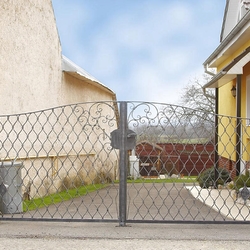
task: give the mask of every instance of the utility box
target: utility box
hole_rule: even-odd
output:
[[[22,186],[21,169],[23,166],[23,164],[19,162],[0,162],[0,210],[2,214],[8,214],[21,213],[23,212],[22,191]]]

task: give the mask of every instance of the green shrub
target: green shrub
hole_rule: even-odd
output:
[[[226,183],[231,181],[230,174],[227,169],[222,168],[218,168],[218,177],[216,181],[215,178],[215,169],[216,168],[212,167],[208,169],[207,169],[200,174],[197,179],[201,188],[208,188],[212,186],[215,186],[215,182],[217,184],[223,185]]]
[[[246,174],[242,174],[234,178],[234,189],[237,191],[239,191],[240,188],[245,187],[250,187],[250,176],[249,171],[246,171]]]

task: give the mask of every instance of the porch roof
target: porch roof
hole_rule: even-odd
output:
[[[218,88],[224,85],[234,79],[239,74],[243,74],[243,68],[250,60],[250,47],[249,47],[246,49],[230,63],[225,67],[217,74],[206,84],[202,87],[205,88]]]

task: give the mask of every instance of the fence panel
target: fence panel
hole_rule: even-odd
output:
[[[59,107],[42,111],[17,115],[0,116],[0,128],[1,148],[0,152],[1,162],[1,210],[3,219],[13,218],[38,219],[111,220],[117,220],[118,214],[118,187],[115,182],[118,172],[118,157],[117,150],[112,150],[110,143],[110,132],[117,128],[117,103],[86,103]],[[22,179],[20,192],[17,187],[7,184],[11,172],[18,163],[21,170],[12,177],[13,181],[18,178]],[[16,192],[11,193],[16,187]]]
[[[117,221],[122,227],[128,222],[212,222],[216,223],[249,222],[249,211],[250,185],[249,170],[250,134],[249,121],[242,118],[219,116],[178,106],[158,103],[138,102],[99,102],[69,105],[41,111],[16,115],[0,116],[0,203],[1,219],[38,220]],[[111,135],[115,132],[118,140],[114,142]],[[133,145],[133,138],[136,133],[136,139]]]
[[[234,117],[218,116],[200,111],[173,105],[154,103],[134,103],[128,103],[128,127],[137,133],[137,140],[135,149],[131,151],[130,155],[128,189],[128,221],[179,222],[248,222],[250,218],[249,213],[249,192],[246,186],[250,186],[248,166],[249,158],[249,133],[246,120]],[[241,134],[237,133],[239,125]],[[243,200],[244,192],[247,199]],[[215,122],[217,117],[218,123]]]

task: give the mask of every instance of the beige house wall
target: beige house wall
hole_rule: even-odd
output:
[[[4,114],[17,113],[46,108],[57,105],[57,97],[58,87],[60,87],[61,73],[61,48],[52,6],[51,0],[1,0],[0,13],[0,83],[1,88],[0,109],[0,114]]]
[[[62,75],[61,94],[60,96],[61,102],[70,103],[88,102],[99,101],[112,101],[113,99],[114,94],[113,94],[104,87],[103,87],[99,85],[94,85],[92,81],[86,79],[85,81],[79,79],[74,76],[73,76],[66,72],[63,72]]]
[[[63,71],[61,47],[51,0],[1,0],[0,11],[0,109],[0,115],[16,114],[53,108],[64,105],[87,102],[108,101],[109,105],[103,105],[102,112],[103,117],[110,117],[115,121],[111,122],[102,122],[91,129],[91,118],[87,124],[89,129],[95,130],[90,133],[84,130],[85,117],[77,117],[83,109],[80,105],[72,112],[71,107],[66,108],[63,115],[57,115],[62,111],[54,109],[52,114],[48,111],[25,116],[11,116],[1,132],[1,148],[0,153],[1,161],[17,160],[23,162],[24,166],[22,171],[24,187],[24,192],[31,184],[30,197],[42,196],[60,190],[66,178],[74,179],[80,174],[85,179],[90,175],[98,175],[100,171],[106,170],[112,174],[116,174],[117,168],[117,152],[111,151],[109,136],[111,131],[117,128],[116,113],[114,107],[115,95],[112,91],[83,72]],[[91,114],[97,110],[93,103],[82,106]],[[67,118],[67,112],[71,115],[70,122],[77,125],[72,126],[68,123],[64,125]],[[1,116],[0,124],[5,123],[5,117]],[[77,66],[69,63],[68,68]],[[59,122],[51,126],[55,120]],[[47,124],[48,116],[51,121]],[[39,123],[35,122],[39,116]],[[22,122],[27,123],[22,126]]]

